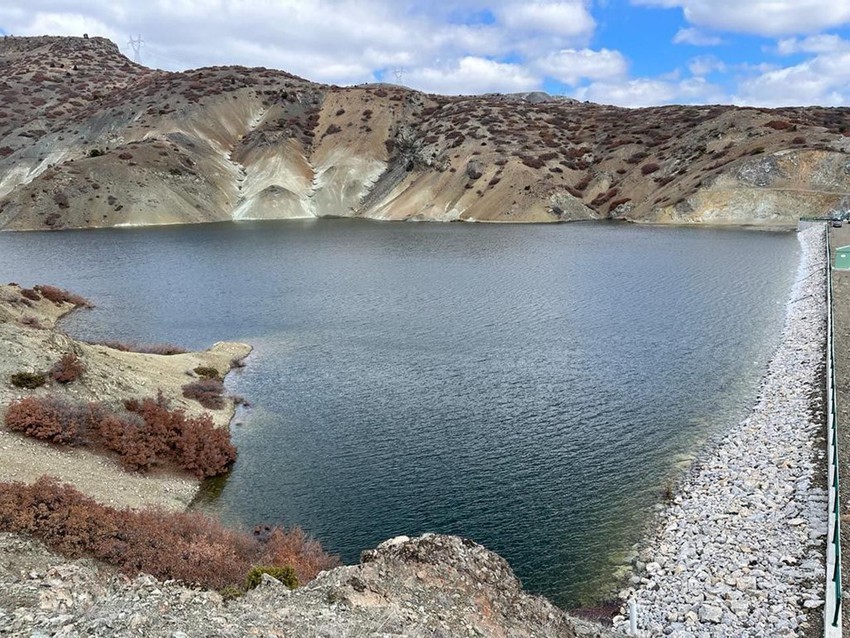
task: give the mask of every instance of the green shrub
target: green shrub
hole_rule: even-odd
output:
[[[227,602],[235,600],[241,597],[244,593],[244,591],[238,587],[230,585],[228,585],[218,591],[224,601]]]
[[[245,589],[250,590],[256,588],[262,581],[262,575],[267,574],[279,581],[290,589],[294,589],[298,587],[298,579],[294,569],[289,566],[275,567],[277,566],[254,566],[248,573],[246,578]]]
[[[213,379],[217,380],[221,378],[217,369],[209,366],[199,366],[193,369],[193,371],[195,374],[204,379]]]
[[[11,375],[11,382],[14,387],[28,389],[35,389],[45,384],[46,380],[45,375],[40,373],[20,372]]]

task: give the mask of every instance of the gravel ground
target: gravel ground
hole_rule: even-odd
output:
[[[633,589],[621,592],[621,598],[637,600],[639,627],[646,635],[668,635],[676,637],[767,637],[813,635],[822,627],[824,555],[826,528],[826,493],[824,489],[824,458],[822,381],[825,335],[824,237],[822,225],[798,232],[802,255],[796,281],[789,299],[781,343],[771,359],[755,407],[688,475],[673,501],[662,514],[660,529],[637,558]]]

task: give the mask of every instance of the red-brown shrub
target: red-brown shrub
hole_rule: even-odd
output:
[[[201,380],[191,382],[182,386],[182,393],[184,397],[198,401],[204,407],[208,409],[221,410],[225,405],[225,401],[223,396],[224,390],[224,384],[218,379],[199,379]]]
[[[49,374],[52,380],[58,383],[66,384],[76,380],[84,373],[86,368],[82,361],[74,353],[66,353],[50,369]]]
[[[659,164],[655,163],[648,163],[641,166],[641,171],[642,175],[648,175],[653,173],[659,170],[660,168]]]
[[[267,548],[261,560],[261,564],[280,565],[288,565],[293,567],[300,583],[308,582],[314,579],[319,572],[333,568],[338,564],[338,558],[325,552],[318,541],[309,537],[301,528],[296,526],[287,530],[279,528],[273,528],[266,542]]]
[[[137,447],[146,452],[150,451],[156,457],[167,457],[180,467],[200,478],[204,478],[225,473],[236,459],[237,452],[230,440],[229,430],[216,428],[209,414],[194,418],[186,417],[184,410],[170,410],[167,403],[160,394],[156,399],[147,398],[142,401],[126,401],[125,408],[143,418],[145,428],[131,432]]]
[[[771,120],[763,125],[763,126],[777,130],[786,130],[794,128],[794,126],[791,122],[784,120]]]
[[[8,428],[56,444],[90,445],[114,452],[126,468],[135,471],[145,471],[156,465],[171,464],[201,479],[226,473],[236,459],[237,451],[231,442],[228,429],[217,428],[209,414],[193,418],[187,417],[183,410],[170,410],[167,402],[160,393],[156,399],[130,400],[124,404],[131,414],[123,417],[97,403],[75,404],[56,397],[29,397],[13,402],[7,410],[5,421]]]
[[[189,352],[184,348],[171,344],[142,344],[112,340],[106,340],[104,341],[88,341],[93,345],[101,345],[113,349],[125,352],[132,352],[149,354],[166,355],[168,356],[178,354],[183,354]]]
[[[34,301],[38,301],[42,298],[36,291],[32,289],[22,288],[20,294],[27,299]]]
[[[54,286],[46,285],[37,285],[33,288],[47,299],[55,304],[70,303],[78,307],[85,307],[89,308],[94,307],[92,303],[83,297]]]
[[[213,519],[198,513],[170,513],[159,510],[119,510],[102,505],[68,485],[64,485],[49,477],[42,477],[32,485],[17,483],[0,483],[0,531],[29,534],[41,540],[53,549],[69,557],[90,556],[114,565],[129,575],[146,573],[161,579],[174,579],[208,588],[218,589],[228,586],[242,586],[252,565],[291,566],[304,584],[320,571],[339,565],[338,558],[325,553],[319,544],[298,528],[288,531],[274,527],[267,543],[246,533],[228,529]]]
[[[79,444],[87,426],[86,413],[77,406],[57,397],[27,397],[10,403],[5,416],[5,424],[10,430],[20,432],[37,439],[59,444]]]

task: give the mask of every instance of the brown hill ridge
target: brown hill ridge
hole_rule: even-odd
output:
[[[627,109],[531,95],[460,97],[430,95],[396,86],[371,84],[344,88],[313,83],[284,72],[261,68],[215,67],[176,73],[146,69],[127,60],[110,41],[100,38],[3,38],[0,45],[0,229],[25,230],[337,216],[392,220],[531,222],[613,218],[656,223],[792,224],[801,216],[817,216],[850,210],[850,108],[763,109],[720,106]]]

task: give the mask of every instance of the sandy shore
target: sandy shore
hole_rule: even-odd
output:
[[[80,401],[99,401],[119,405],[124,399],[154,396],[160,389],[175,407],[184,408],[188,414],[197,415],[204,411],[198,403],[182,397],[181,386],[194,378],[193,369],[199,366],[215,367],[223,376],[230,370],[232,360],[246,357],[252,349],[246,344],[219,342],[208,350],[168,356],[125,352],[75,341],[56,328],[56,321],[75,308],[70,304],[55,304],[46,300],[24,300],[17,286],[0,286],[0,424],[10,401],[30,395],[41,396],[53,394]],[[48,474],[72,485],[99,501],[109,505],[135,507],[154,505],[176,510],[184,510],[196,494],[200,484],[194,477],[165,473],[144,475],[126,472],[111,458],[95,454],[83,449],[58,448],[0,428],[0,481],[33,481],[43,475]],[[9,379],[12,374],[22,371],[34,372],[45,371],[64,354],[75,353],[87,367],[80,379],[67,385],[49,384],[35,390],[22,390],[12,386]],[[227,427],[234,413],[234,403],[229,399],[224,409],[210,412],[219,427]],[[40,327],[28,325],[34,319]]]
[[[685,478],[677,495],[661,515],[661,526],[635,562],[634,588],[621,592],[621,598],[638,602],[638,627],[647,635],[735,637],[815,635],[823,604],[824,542],[826,531],[826,496],[823,472],[823,409],[820,383],[824,360],[825,324],[824,234],[822,225],[799,231],[801,257],[795,283],[789,297],[781,341],[768,366],[755,407]],[[622,628],[625,619],[621,616],[616,620]]]

